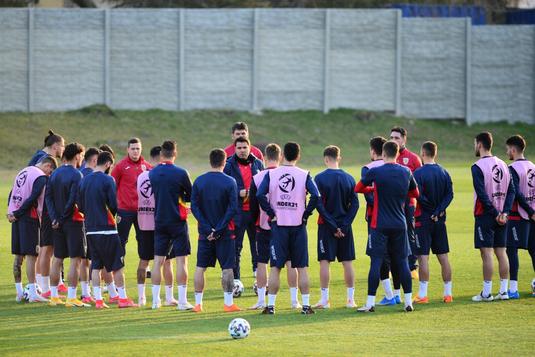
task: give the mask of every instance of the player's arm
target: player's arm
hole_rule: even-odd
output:
[[[372,193],[367,193],[369,194],[364,194],[365,199],[368,204],[372,206],[373,206],[374,202]],[[365,167],[364,166],[361,170],[361,179],[364,177],[369,170],[369,168]]]
[[[413,175],[411,174],[410,173],[409,184],[408,198],[411,198],[418,199],[419,195],[420,195],[417,183],[416,182]]]
[[[516,171],[513,167],[510,167],[510,170],[511,176],[515,191],[515,199],[518,203],[520,207],[521,207],[527,212],[529,217],[531,217],[535,212],[527,202],[527,201],[524,195],[521,191],[519,185],[519,177]]]
[[[113,180],[109,180],[109,184],[107,186],[107,190],[106,194],[107,198],[107,206],[113,217],[117,214],[118,207],[117,202],[116,191],[117,193],[115,181]]]
[[[47,176],[40,176],[34,181],[31,194],[22,204],[18,210],[13,212],[13,216],[18,219],[24,215],[31,207],[37,206],[37,201],[39,197],[42,193],[45,188],[47,181]]]
[[[316,208],[318,212],[323,219],[331,228],[335,230],[340,227],[338,225],[336,221],[332,216],[327,210],[324,204],[325,195],[324,197],[322,194],[322,199],[318,200],[317,206]],[[322,185],[321,187],[321,182],[318,182],[315,180],[316,185],[321,196],[321,192],[324,191]]]
[[[266,196],[269,192],[270,181],[270,177],[269,174],[266,174],[260,185],[256,194],[256,197],[258,201],[260,206],[266,213],[270,218],[271,219],[275,218],[275,213],[270,204]]]
[[[47,211],[49,216],[51,220],[51,222],[57,222],[58,218],[57,212],[55,208],[53,196],[53,186],[50,181],[52,181],[49,179],[46,185],[45,190],[45,203],[47,207]]]
[[[204,216],[200,208],[200,194],[198,188],[198,184],[194,183],[192,188],[191,197],[191,210],[194,216],[198,222],[199,231],[202,235],[209,236],[212,232],[212,227]]]
[[[227,228],[230,222],[236,214],[238,214],[237,186],[234,181],[228,193],[229,197],[229,203],[226,210],[225,214],[222,220],[215,226],[216,236],[220,236]]]
[[[252,218],[253,222],[256,222],[260,214],[259,204],[257,199],[256,197],[257,189],[255,181],[254,182],[254,178],[251,182],[249,194],[249,201],[250,211]]]
[[[418,187],[419,193],[418,199],[417,199],[419,204],[423,207],[428,210],[432,210],[435,208],[429,200],[425,194],[425,189],[424,191],[425,184],[424,179],[419,173],[419,171],[416,171],[413,175],[415,181]]]
[[[122,175],[122,166],[120,163],[114,167],[111,173],[111,175],[114,179],[117,186],[119,186]]]
[[[192,184],[190,176],[188,172],[186,171],[185,177],[183,179],[183,186],[182,184],[183,190],[183,198],[184,202],[190,202],[191,200],[192,188]]]
[[[361,179],[356,185],[354,190],[356,193],[369,194],[371,193],[375,190],[372,186],[375,179],[375,174],[376,170],[374,169],[369,169],[361,178]]]
[[[80,173],[78,172],[69,189],[69,192],[66,203],[64,207],[61,215],[58,222],[62,223],[71,215],[73,214],[77,196],[78,192],[79,185],[82,178]]]
[[[77,205],[79,210],[81,213],[85,213],[85,204],[84,185],[84,181],[82,181],[78,189],[76,199],[76,205]]]
[[[505,214],[509,214],[512,208],[512,206],[514,202],[516,193],[515,186],[512,178],[509,183],[509,188],[508,186],[505,202],[504,204],[502,213]]]
[[[355,218],[359,208],[359,201],[357,195],[357,193],[352,189],[350,193],[350,198],[349,207],[346,216],[344,217],[342,230],[347,230],[351,225]],[[353,180],[353,184],[354,186],[354,182]]]
[[[483,206],[484,213],[492,215],[492,217],[497,217],[500,213],[495,208],[492,204],[486,192],[484,182],[484,176],[482,171],[477,165],[473,165],[471,169],[472,173],[473,182],[473,186],[477,197]]]
[[[434,215],[438,217],[440,214],[444,213],[451,203],[454,197],[452,180],[449,174],[446,171],[446,183],[445,190],[443,195],[443,199],[440,203],[437,209],[435,210]]]
[[[305,209],[305,211],[303,215],[303,220],[307,220],[310,215],[312,214],[313,210],[317,207],[319,202],[321,198],[321,196],[318,189],[309,173],[307,176],[306,183],[306,189],[310,196],[308,203]]]

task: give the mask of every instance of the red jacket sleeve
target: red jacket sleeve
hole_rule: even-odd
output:
[[[357,193],[368,194],[373,192],[374,191],[373,187],[369,186],[365,186],[360,180],[355,187],[354,191]]]

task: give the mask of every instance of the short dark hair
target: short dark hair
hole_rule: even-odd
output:
[[[376,155],[382,155],[383,145],[388,141],[384,137],[378,136],[371,138],[369,144],[371,149],[375,152]]]
[[[103,144],[99,146],[99,148],[101,151],[105,151],[111,153],[113,157],[114,158],[115,158],[115,154],[113,150],[110,145],[106,144]]]
[[[106,151],[102,151],[104,152],[99,153],[97,161],[97,165],[100,166],[102,166],[108,163],[114,164],[114,158],[112,154]]]
[[[216,149],[212,149],[209,155],[209,159],[211,167],[214,168],[219,168],[223,166],[225,164],[227,156],[225,151],[223,149],[219,148],[214,148]]]
[[[249,147],[250,146],[251,146],[250,140],[244,137],[239,137],[234,140],[234,146],[235,146],[239,143],[247,143]]]
[[[98,156],[100,152],[100,150],[96,148],[92,147],[91,147],[86,150],[84,155],[84,159],[86,162],[90,160],[93,156]]]
[[[64,140],[61,135],[56,134],[51,130],[49,130],[47,135],[44,140],[44,146],[46,147],[50,147],[55,144],[58,143],[62,142]]]
[[[323,154],[324,157],[328,157],[335,160],[339,158],[340,156],[340,148],[331,144],[324,149]]]
[[[514,135],[507,139],[506,144],[507,146],[511,146],[516,148],[516,149],[521,152],[525,152],[524,151],[526,147],[526,142],[524,138],[520,135]]]
[[[152,148],[151,147],[150,153],[150,157],[154,159],[155,158],[160,156],[161,155],[162,147],[160,146],[156,146]]]
[[[398,126],[394,126],[396,127],[391,128],[391,132],[398,132],[402,137],[406,137],[407,136],[407,132],[405,128]]]
[[[395,158],[399,152],[399,147],[397,143],[392,141],[388,141],[384,143],[382,150],[383,155],[389,158]]]
[[[78,143],[74,142],[67,145],[66,145],[65,149],[63,153],[63,159],[67,160],[68,161],[73,160],[76,155],[81,153],[85,150],[84,146]]]
[[[432,158],[436,157],[438,149],[438,147],[436,143],[432,141],[427,141],[422,144],[422,151],[428,156]]]
[[[164,141],[162,145],[161,156],[167,158],[171,158],[175,155],[177,146],[175,141],[167,140],[168,141]]]
[[[300,147],[298,143],[293,142],[289,142],[284,145],[284,156],[287,161],[294,161],[298,159],[300,152]]]
[[[53,169],[55,170],[58,166],[57,160],[53,157],[49,155],[46,155],[40,159],[37,164],[41,165],[50,164]]]
[[[130,139],[129,140],[127,146],[128,148],[131,144],[135,144],[137,143],[141,144],[141,140],[139,138],[135,137],[134,137]]]
[[[265,155],[267,160],[272,161],[276,161],[280,160],[281,150],[280,146],[274,143],[271,143],[266,146],[265,151]]]
[[[491,133],[489,132],[480,132],[475,138],[476,143],[481,143],[483,147],[487,150],[491,150],[491,149],[493,145],[493,138]]]
[[[238,130],[244,130],[248,132],[248,127],[246,123],[244,122],[237,122],[232,126],[231,131],[231,133],[233,133]]]

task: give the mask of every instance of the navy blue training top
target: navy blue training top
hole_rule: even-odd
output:
[[[447,208],[453,200],[453,187],[451,178],[449,174],[444,168],[437,164],[426,164],[414,171],[414,178],[417,182],[420,195],[418,199],[418,204],[415,216],[417,222],[424,222],[429,221],[431,216],[436,216],[441,220],[445,220],[446,216],[445,212]],[[440,213],[444,213],[443,217]]]
[[[28,164],[28,166],[34,166],[39,162],[41,158],[48,155],[46,152],[41,149],[39,150],[37,150],[30,160]]]
[[[76,204],[76,200],[80,182],[82,178],[80,171],[71,165],[63,165],[56,169],[49,178],[45,195],[45,200],[49,216],[52,222],[56,221],[61,224],[68,220],[79,221],[83,221],[83,217],[78,211]]]
[[[93,172],[83,178],[81,182],[77,199],[79,210],[84,214],[85,220],[85,228],[88,233],[104,231],[116,230],[115,216],[117,212],[117,208],[116,187],[114,179],[110,176],[102,172]]]

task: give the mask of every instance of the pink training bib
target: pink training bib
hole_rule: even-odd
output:
[[[483,173],[484,177],[485,190],[494,207],[500,212],[502,212],[504,207],[506,197],[511,178],[507,165],[500,159],[494,156],[482,158],[475,163],[479,167]],[[477,199],[477,196],[474,192],[474,206]]]
[[[46,175],[43,171],[37,167],[33,166],[29,166],[18,173],[14,181],[12,189],[11,198],[8,205],[8,213],[11,214],[19,209],[22,205],[31,195],[31,194],[35,180],[40,177]],[[39,197],[37,203],[38,203],[37,208],[38,218],[40,218],[42,214],[44,199],[44,188]]]
[[[137,178],[138,209],[137,213],[138,223],[140,230],[147,231],[151,231],[155,230],[155,218],[154,220],[155,202],[154,197],[150,180],[149,179],[149,171],[143,171]]]
[[[525,160],[520,160],[513,162],[510,166],[515,170],[519,177],[519,190],[524,196],[529,206],[533,209],[535,209],[535,165],[531,161]],[[518,211],[521,217],[526,220],[529,220],[530,218],[527,212],[518,204]]]
[[[277,225],[282,226],[298,226],[302,224],[302,218],[305,210],[306,200],[306,183],[308,172],[294,166],[282,166],[269,171],[270,179],[270,183],[268,199],[276,215],[277,221]]]

